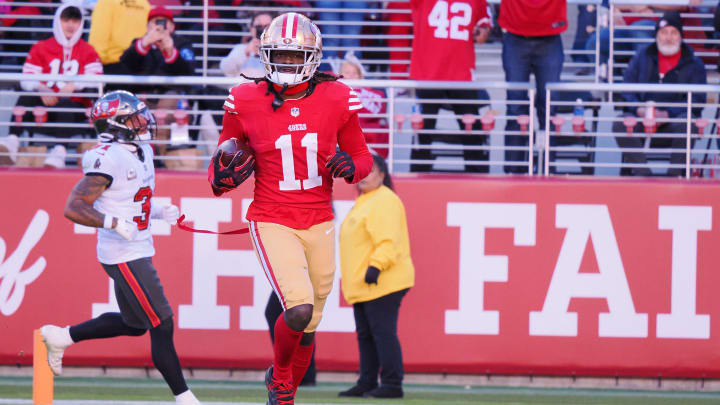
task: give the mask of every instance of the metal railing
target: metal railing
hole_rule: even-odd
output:
[[[562,169],[572,169],[572,173],[613,176],[625,169],[650,168],[655,175],[658,170],[680,169],[684,178],[696,176],[714,177],[714,172],[720,169],[717,128],[717,106],[711,101],[699,104],[691,102],[693,95],[702,93],[714,99],[720,91],[720,86],[707,85],[552,83],[547,85],[545,122],[549,125],[540,130],[534,107],[534,84],[494,82],[424,82],[401,80],[346,80],[347,84],[355,88],[372,88],[385,90],[384,96],[375,99],[384,106],[384,111],[360,113],[360,118],[384,119],[385,125],[365,129],[366,133],[387,135],[387,143],[374,143],[369,146],[379,149],[387,148],[390,167],[395,172],[408,172],[416,165],[430,165],[438,170],[454,171],[471,166],[487,167],[490,174],[500,174],[509,167],[523,168],[523,172],[547,175],[564,174]],[[237,79],[220,77],[100,76],[81,76],[27,75],[12,73],[0,73],[0,83],[15,84],[22,80],[73,80],[92,83],[82,94],[91,99],[103,94],[103,84],[126,85],[150,84],[166,86],[196,86],[195,91],[184,94],[148,94],[143,97],[157,101],[166,100],[171,106],[179,100],[188,100],[190,104],[189,115],[195,119],[205,114],[218,120],[224,112],[219,108],[203,109],[196,106],[200,101],[215,100],[221,105],[226,96],[225,90],[209,91],[213,86],[227,88],[238,83]],[[618,110],[629,106],[642,107],[646,104],[614,100],[611,94],[620,95],[629,92],[681,93],[689,98],[683,103],[655,103],[654,108],[682,107],[689,118],[654,118],[658,127],[668,123],[682,123],[682,131],[667,133],[662,131],[644,132],[643,117],[636,117],[637,128],[616,130],[624,118]],[[57,93],[22,92],[7,88],[0,91],[0,118],[0,134],[6,126],[39,132],[51,126],[67,129],[90,129],[89,122],[14,122],[11,112],[14,105],[10,98],[21,94],[52,95]],[[657,140],[681,137],[685,140],[684,146],[666,148],[662,151],[665,155],[683,153],[683,163],[635,163],[623,161],[623,153],[634,152],[649,156],[657,153],[653,145]],[[415,95],[417,89],[490,90],[494,96],[489,100],[455,100],[420,98]],[[217,133],[214,138],[183,139],[179,143],[201,151],[187,157],[162,154],[157,158],[162,161],[185,160],[206,162],[217,141]],[[425,104],[471,104],[476,113],[457,116],[451,113],[423,114]],[[523,101],[508,102],[500,95],[509,90],[527,91],[530,97]],[[191,118],[189,129],[200,132],[209,130],[218,125]],[[645,144],[632,148],[620,147],[615,143],[622,136],[643,140]],[[508,115],[507,106],[514,103],[529,109],[528,116]],[[488,156],[475,160],[456,156],[467,150],[483,151]],[[581,107],[583,125],[573,129],[573,110]],[[525,156],[522,161],[509,161],[502,156],[509,151],[521,152]],[[175,147],[179,142],[171,137],[154,141],[155,145]],[[523,145],[513,146],[505,143],[507,135],[525,138]],[[470,137],[487,137],[487,142],[475,145],[462,144]],[[439,119],[436,129],[423,128],[419,123],[429,119]],[[428,145],[418,144],[418,136],[424,134],[433,137],[435,142]],[[413,157],[413,151],[432,150],[430,159]],[[83,113],[85,108],[64,109],[51,107],[47,110]],[[28,144],[39,140],[19,133],[21,142]],[[79,143],[89,140],[79,138],[57,140],[63,143]],[[507,131],[507,124],[519,123],[520,130]],[[572,97],[579,92],[591,94],[576,101]],[[702,109],[702,116],[693,116],[692,109]],[[449,160],[435,154],[454,153]],[[171,131],[171,124],[167,123],[159,128]],[[69,154],[68,158],[78,158],[80,154]],[[447,143],[448,136],[456,138]]]
[[[481,161],[465,159],[445,159],[443,164],[450,167],[450,172],[465,165],[473,165],[493,168],[497,172],[505,165],[528,167],[528,173],[532,172],[534,155],[530,152],[529,161],[506,163],[500,154],[507,150],[531,151],[532,146],[504,146],[502,140],[504,123],[524,119],[516,116],[509,116],[503,111],[507,103],[503,100],[490,100],[468,99],[463,100],[418,98],[413,95],[416,89],[496,90],[502,92],[509,90],[529,91],[531,99],[512,102],[526,106],[531,111],[524,118],[526,125],[512,134],[533,138],[535,133],[534,85],[529,83],[479,82],[424,82],[405,80],[345,80],[347,84],[355,88],[373,88],[385,90],[385,96],[374,99],[384,105],[384,113],[361,111],[360,118],[383,119],[386,124],[380,127],[366,128],[366,133],[387,135],[387,144],[369,144],[378,149],[387,149],[389,164],[393,171],[409,171],[413,164],[436,164],[440,160],[433,156],[428,159],[413,158],[413,151],[431,150],[433,155],[437,152],[462,152],[467,149],[485,151],[489,156]],[[87,88],[83,95],[89,98],[96,98],[102,94],[104,84],[111,83],[116,87],[126,85],[152,84],[166,86],[197,86],[194,92],[187,94],[148,94],[138,93],[140,97],[152,100],[187,100],[191,103],[187,112],[191,117],[188,129],[200,131],[211,130],[215,124],[200,123],[196,118],[207,114],[219,119],[224,112],[221,108],[227,94],[222,91],[206,92],[207,86],[228,88],[239,83],[236,78],[189,76],[185,77],[86,75],[80,75],[71,80],[97,84],[93,93]],[[32,122],[16,122],[10,113],[14,105],[8,104],[0,109],[0,115],[4,112],[7,119],[0,121],[0,127],[12,127],[40,131],[46,127],[74,128],[89,128],[89,122],[49,122],[40,124]],[[426,114],[412,109],[428,104],[472,104],[476,113],[459,116],[452,114]],[[194,140],[182,140],[182,145],[201,149],[203,153],[185,158],[207,161],[217,142],[217,138],[209,139],[200,135]],[[16,83],[29,77],[42,81],[63,78],[68,82],[68,76],[42,75],[26,75],[15,73],[0,73],[0,83]],[[46,95],[38,92],[23,92],[12,89],[0,90],[0,99],[21,95]],[[477,146],[465,146],[463,140],[477,136],[491,137],[493,141]],[[219,102],[216,109],[205,110],[192,106],[201,100],[213,100]],[[434,129],[417,127],[417,120],[438,119],[438,126]],[[419,145],[416,140],[418,134],[426,134],[440,142],[427,145]],[[492,118],[494,129],[477,129],[481,119]],[[172,146],[176,143],[171,135],[169,139],[153,141],[155,144]],[[33,137],[21,136],[19,140],[26,144],[34,142]],[[56,142],[77,143],[88,140],[71,140],[60,139]],[[478,112],[479,105],[486,105],[487,111],[481,116]],[[158,160],[172,160],[178,157],[159,155]],[[84,107],[68,110],[77,113],[85,112]],[[450,144],[442,143],[449,137],[456,137]],[[170,130],[169,124],[158,126],[162,130]],[[47,112],[63,110],[47,106]],[[69,154],[67,158],[78,158],[80,154]],[[456,120],[471,121],[456,124]]]
[[[310,14],[323,32],[325,57],[324,62],[330,62],[335,52],[343,53],[352,50],[360,54],[360,60],[364,65],[374,67],[366,72],[367,79],[397,78],[408,77],[412,35],[410,17],[409,0],[401,0],[396,3],[405,3],[408,8],[396,9],[384,8],[385,0],[367,0],[365,8],[354,9],[334,8],[253,5],[253,1],[246,1],[240,6],[210,6],[207,0],[200,5],[189,5],[167,6],[178,13],[193,13],[196,17],[175,17],[178,28],[176,33],[191,40],[193,48],[197,49],[196,60],[197,64],[196,73],[205,77],[223,74],[216,65],[233,47],[250,36],[249,27],[251,14],[260,11],[268,11],[276,13],[295,11]],[[599,81],[598,46],[591,50],[580,50],[566,49],[567,60],[563,67],[562,79],[576,81]],[[497,69],[501,54],[501,44],[476,44],[476,80],[504,80],[504,74]],[[41,33],[52,36],[52,15],[21,15],[16,17],[22,20],[42,22],[39,27],[3,27],[6,33],[34,34]],[[0,58],[24,58],[37,39],[0,39]],[[361,21],[323,20],[321,16],[327,12],[340,12],[350,14],[362,14],[365,18]],[[330,33],[329,28],[353,26],[361,25],[366,32],[351,35]],[[59,4],[47,3],[11,2],[5,4],[12,6],[29,5],[33,7],[55,9]],[[332,41],[353,38],[364,42],[361,46],[331,45]],[[597,9],[602,0],[568,0],[569,5],[592,5]],[[210,16],[212,12],[237,12],[241,17],[230,19]],[[0,71],[21,71],[21,64],[7,64],[0,64]],[[408,32],[401,34],[390,34],[385,31],[391,28],[407,28]],[[387,40],[408,40],[407,46],[388,45]],[[574,61],[573,56],[594,57],[594,61]],[[390,66],[404,66],[404,72],[390,72]],[[406,16],[408,21],[391,21],[390,16]],[[217,24],[231,24],[234,29],[218,29]],[[13,45],[15,49],[11,51],[1,49],[3,45]],[[85,33],[89,32],[90,18],[86,18]],[[597,12],[595,29],[599,26],[601,14]],[[500,0],[491,0],[489,4],[498,4]],[[570,21],[570,32],[576,21]],[[7,14],[0,14],[0,18],[11,17]],[[400,56],[391,57],[392,53]]]
[[[693,95],[703,95],[715,99],[720,91],[719,85],[601,83],[602,84],[552,83],[547,85],[545,96],[549,107],[546,112],[546,121],[552,123],[545,128],[544,144],[540,146],[543,152],[543,175],[557,174],[561,168],[571,166],[583,168],[585,173],[592,173],[599,169],[625,171],[629,172],[640,169],[653,175],[667,175],[674,172],[685,178],[698,177],[714,177],[714,172],[720,168],[717,127],[719,118],[717,104],[713,102],[693,103]],[[685,102],[627,102],[621,97],[625,93],[646,94],[646,100],[651,93],[667,93],[686,96]],[[589,102],[556,101],[561,93],[591,91],[598,95],[606,95]],[[562,154],[581,156],[580,162],[576,164],[562,163],[559,158]],[[577,107],[581,108],[569,119],[556,112],[560,108],[571,110]],[[679,109],[682,113],[666,117],[658,112],[669,108]],[[631,140],[621,147],[613,144],[624,140]],[[664,163],[641,162],[660,158]],[[638,108],[644,108],[644,115],[638,116]],[[673,154],[683,162],[673,163]],[[625,160],[631,156],[640,157],[639,164],[637,159]],[[617,101],[607,94],[619,95]],[[662,141],[671,145],[655,146]],[[593,114],[587,115],[587,109],[593,110]]]

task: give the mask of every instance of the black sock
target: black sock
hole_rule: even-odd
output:
[[[71,337],[74,342],[79,342],[84,340],[95,339],[108,338],[120,336],[139,336],[145,333],[145,329],[140,329],[129,326],[123,321],[120,313],[104,313],[98,317],[77,325],[71,326],[69,331]]]
[[[173,319],[172,317],[165,320],[158,326],[150,330],[152,358],[154,365],[163,376],[166,382],[174,395],[178,395],[188,390],[184,377],[182,373],[181,366],[173,342]]]

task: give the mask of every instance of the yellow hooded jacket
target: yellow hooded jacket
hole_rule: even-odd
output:
[[[383,185],[377,189],[361,195],[356,199],[355,204],[341,225],[340,234],[340,262],[343,294],[346,301],[351,304],[373,300],[391,293],[412,287],[414,283],[414,268],[410,254],[409,238],[404,207],[399,197],[391,190]],[[377,285],[365,283],[364,279],[368,266],[373,266],[381,270]]]
[[[99,0],[92,12],[90,32],[88,41],[95,49],[98,54],[103,65],[119,62],[121,55],[131,44],[133,40],[144,36],[147,29],[147,17],[151,7],[147,0]]]

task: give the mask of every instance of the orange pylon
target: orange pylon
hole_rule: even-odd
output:
[[[33,330],[33,403],[36,405],[52,405],[53,401],[54,376],[47,362],[47,350],[39,329]]]

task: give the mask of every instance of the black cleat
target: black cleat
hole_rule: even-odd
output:
[[[267,405],[294,405],[294,388],[292,382],[288,381],[282,381],[276,380],[273,376],[273,366],[271,365],[266,372],[265,379],[265,383],[268,390],[268,400]]]
[[[378,387],[363,394],[363,397],[370,398],[403,398],[403,391],[401,387],[397,386],[398,387],[392,386],[382,385]]]
[[[367,388],[363,386],[357,385],[355,385],[347,390],[339,392],[338,395],[340,397],[363,397],[363,396],[366,392],[370,391],[376,387]]]

